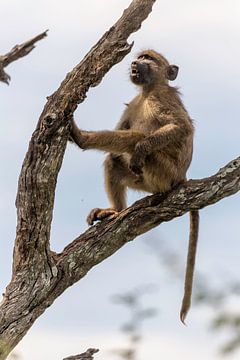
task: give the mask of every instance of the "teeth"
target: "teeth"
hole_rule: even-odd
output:
[[[137,70],[132,70],[132,75],[138,77],[139,77],[139,74]]]

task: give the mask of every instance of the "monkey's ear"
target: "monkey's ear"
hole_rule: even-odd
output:
[[[172,81],[176,79],[177,75],[178,75],[179,67],[175,65],[169,65],[167,68],[167,79]]]

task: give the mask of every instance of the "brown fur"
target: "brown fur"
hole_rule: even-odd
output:
[[[113,208],[107,209],[93,209],[87,219],[89,224],[117,213],[126,207],[126,191],[127,187],[152,193],[164,192],[168,191],[178,184],[186,181],[186,173],[192,159],[193,139],[194,130],[192,122],[181,100],[177,89],[168,85],[168,81],[176,79],[178,68],[174,65],[170,65],[162,55],[152,50],[147,50],[140,53],[136,60],[132,62],[130,76],[133,83],[140,86],[141,91],[127,106],[117,126],[115,131],[85,131],[79,130],[73,121],[71,135],[76,144],[83,149],[96,149],[109,152],[104,164],[105,170],[105,187]],[[198,212],[191,212],[191,225],[188,260],[185,282],[185,293],[181,311],[181,319],[183,323],[190,305],[198,228]]]

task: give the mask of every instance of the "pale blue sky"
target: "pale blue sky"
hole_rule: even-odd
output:
[[[110,71],[98,87],[90,90],[86,100],[77,111],[75,117],[79,125],[85,129],[110,129],[114,127],[128,101],[135,95],[137,90],[128,80],[128,70],[130,62],[135,53],[144,48],[153,48],[161,52],[173,63],[179,65],[180,69],[175,85],[180,87],[185,105],[195,122],[196,132],[193,162],[189,171],[189,177],[198,178],[210,175],[239,154],[239,141],[240,125],[239,121],[240,71],[240,4],[238,0],[171,0],[157,0],[152,13],[144,23],[141,30],[130,37],[135,43],[132,53]],[[186,330],[179,322],[178,315],[182,294],[182,283],[169,281],[147,245],[148,239],[165,244],[179,252],[185,262],[188,233],[188,217],[186,216],[162,226],[129,244],[109,259],[94,269],[79,283],[64,293],[36,323],[20,346],[24,360],[32,359],[28,344],[36,344],[37,350],[33,358],[52,360],[83,350],[88,346],[111,347],[110,338],[116,343],[121,336],[116,332],[126,314],[122,308],[111,304],[109,298],[112,294],[131,289],[143,283],[155,283],[159,285],[159,292],[146,298],[146,303],[160,307],[160,315],[146,324],[146,333],[153,334],[150,340],[155,341],[152,351],[163,356],[165,360],[174,360],[184,355],[186,359],[197,359],[214,360],[217,341],[206,329],[209,312],[193,308],[189,316],[190,325]],[[6,53],[15,43],[20,43],[49,28],[48,37],[37,44],[36,49],[28,56],[12,64],[6,69],[12,78],[10,87],[0,84],[0,111],[1,115],[0,150],[2,169],[0,180],[1,212],[0,230],[1,236],[0,271],[2,293],[10,278],[12,248],[15,234],[16,213],[14,204],[18,177],[29,139],[48,96],[56,89],[63,78],[119,16],[131,0],[89,0],[61,2],[57,1],[1,0],[0,53]],[[83,153],[69,144],[58,180],[52,234],[52,246],[57,252],[87,227],[84,219],[92,207],[108,205],[103,185],[102,167],[103,155],[93,151]],[[210,279],[221,281],[229,276],[239,277],[240,248],[238,223],[239,219],[239,194],[202,211],[197,268]],[[130,193],[129,202],[144,195]],[[172,341],[176,344],[178,351],[174,352]],[[108,354],[98,358],[112,359]],[[50,342],[45,349],[46,335]],[[62,354],[58,349],[60,341]],[[97,344],[98,335],[101,342]]]

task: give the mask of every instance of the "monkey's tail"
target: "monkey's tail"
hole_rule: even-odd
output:
[[[199,227],[199,210],[191,210],[190,213],[190,232],[188,250],[186,270],[185,274],[184,293],[180,314],[181,321],[185,324],[185,320],[191,304],[191,299],[193,282],[193,278],[195,263],[197,247]]]

